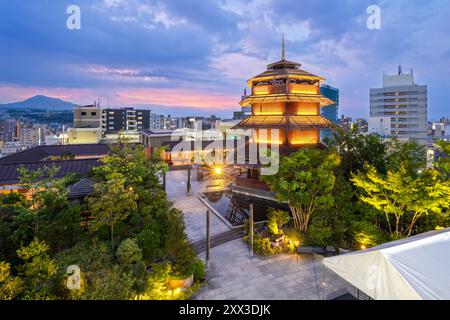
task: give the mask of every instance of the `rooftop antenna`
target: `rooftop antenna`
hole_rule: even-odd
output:
[[[283,32],[282,39],[282,61],[286,61],[285,45],[285,37]]]

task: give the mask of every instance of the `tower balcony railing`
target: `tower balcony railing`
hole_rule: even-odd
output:
[[[283,83],[281,84],[271,84],[255,86],[253,88],[253,95],[259,95],[280,94],[284,94],[288,93],[295,94],[312,94],[316,95],[320,94],[320,87],[316,85],[301,84],[295,83],[291,83],[287,85]]]

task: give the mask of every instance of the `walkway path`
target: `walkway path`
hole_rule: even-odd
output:
[[[245,234],[243,230],[241,229],[236,229],[234,230],[230,230],[216,235],[211,237],[211,243],[210,245],[211,249],[229,242],[233,241],[237,239],[242,239],[242,238]],[[204,239],[196,242],[192,244],[198,255],[206,251],[206,239]]]
[[[195,176],[195,170],[193,170],[191,178],[192,195],[188,196],[186,191],[187,175],[187,171],[172,171],[167,174],[166,183],[166,190],[170,201],[174,202],[174,206],[180,210],[183,211],[185,220],[187,234],[190,242],[193,243],[206,238],[206,208],[201,201],[197,198],[198,194],[206,189],[206,183],[196,181]],[[218,217],[211,213],[211,236],[231,230],[218,218]]]
[[[241,239],[238,239],[215,247],[211,251],[211,260],[209,269],[206,277],[207,283],[199,293],[196,299],[224,299],[228,300],[239,299],[260,300],[295,299],[327,299],[334,298],[352,290],[350,286],[330,271],[321,266],[320,257],[305,256],[297,258],[293,255],[284,255],[264,260],[255,257],[250,260],[247,247]],[[205,239],[206,209],[197,197],[198,193],[205,188],[205,184],[192,180],[193,196],[186,195],[186,172],[179,171],[169,173],[167,177],[167,190],[169,198],[177,208],[184,212],[187,234],[191,243],[198,242]],[[230,230],[219,218],[211,214],[211,233],[212,237],[219,235]],[[199,257],[204,258],[205,254],[201,252]]]

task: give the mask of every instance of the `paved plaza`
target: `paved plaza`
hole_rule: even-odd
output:
[[[320,256],[313,257],[309,255],[298,257],[294,255],[283,255],[267,259],[250,258],[247,246],[242,240],[238,239],[211,249],[211,260],[206,279],[207,283],[197,295],[195,299],[230,300],[242,299],[255,300],[280,300],[284,299],[295,300],[304,300],[331,299],[349,292],[354,288],[321,265]],[[193,170],[192,181],[192,195],[188,196],[186,190],[187,172],[183,171],[168,172],[167,179],[167,192],[170,200],[174,202],[175,207],[183,211],[189,240],[194,242],[205,238],[205,230],[206,220],[205,216],[206,208],[197,197],[198,193],[206,189],[206,184],[195,181]],[[228,226],[213,214],[211,221],[211,234],[215,235],[229,230]],[[200,256],[204,258],[204,253]]]

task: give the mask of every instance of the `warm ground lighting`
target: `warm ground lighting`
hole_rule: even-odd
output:
[[[221,175],[222,173],[222,168],[220,167],[215,167],[214,172],[216,173],[214,174]]]

